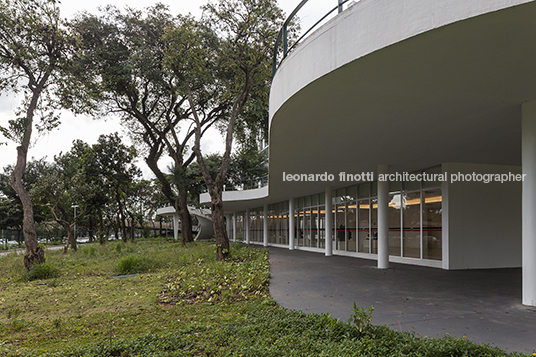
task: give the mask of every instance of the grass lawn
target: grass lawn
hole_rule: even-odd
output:
[[[508,356],[503,350],[456,338],[424,339],[391,330],[384,326],[371,326],[368,311],[357,307],[351,325],[334,319],[328,315],[310,314],[286,310],[278,306],[268,294],[269,271],[267,250],[232,245],[230,260],[216,263],[213,243],[192,243],[186,247],[159,238],[132,243],[112,242],[105,245],[82,245],[77,252],[46,251],[47,263],[26,274],[21,257],[13,253],[0,258],[0,356],[291,356]]]

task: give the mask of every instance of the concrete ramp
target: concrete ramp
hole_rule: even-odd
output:
[[[194,231],[197,230],[197,234],[194,239],[195,241],[202,240],[206,240],[211,239],[214,235],[214,231],[211,213],[211,209],[201,209],[190,206],[188,208],[190,214],[196,217],[198,221],[198,225],[194,227]],[[176,213],[175,208],[171,206],[167,206],[169,207],[164,207],[157,210],[156,214],[162,216],[173,216],[173,221],[174,239],[178,241],[178,235],[180,219],[178,213]]]

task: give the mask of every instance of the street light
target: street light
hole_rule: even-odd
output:
[[[75,205],[70,206],[74,209],[74,221],[75,219],[74,228],[74,237],[76,241],[76,210],[79,206],[75,204]]]

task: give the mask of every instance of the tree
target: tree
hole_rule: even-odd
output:
[[[0,192],[3,196],[0,208],[0,229],[13,229],[22,231],[23,225],[23,206],[15,191],[10,183],[14,168],[10,165],[4,168],[4,173],[0,174]],[[28,193],[33,186],[45,172],[49,165],[45,159],[28,161],[23,178],[23,184]],[[37,224],[41,222],[45,219],[45,214],[46,208],[38,203],[33,203],[34,216],[34,220]]]
[[[82,46],[77,64],[73,69],[73,76],[80,90],[76,96],[68,98],[74,108],[92,113],[118,113],[131,132],[135,142],[139,143],[146,162],[161,184],[165,196],[181,217],[181,235],[184,243],[193,240],[191,219],[187,207],[188,192],[185,180],[185,170],[195,158],[194,154],[188,152],[188,144],[194,135],[194,131],[189,120],[190,110],[185,105],[186,99],[171,71],[162,65],[165,46],[162,38],[167,28],[173,26],[177,20],[171,16],[167,8],[160,3],[143,11],[127,8],[124,14],[114,7],[107,7],[101,17],[85,14],[71,24],[81,40]],[[158,166],[159,159],[166,154],[173,160],[177,178],[178,192],[174,191],[168,178]],[[201,122],[201,134],[217,120],[218,107]],[[209,101],[209,97],[200,100]]]
[[[100,135],[97,143],[92,146],[93,158],[93,162],[86,162],[86,169],[90,169],[93,175],[98,175],[101,188],[109,193],[111,199],[116,205],[118,221],[123,240],[126,241],[128,237],[125,224],[126,220],[126,207],[129,193],[133,188],[141,175],[140,171],[134,164],[137,153],[134,147],[124,145],[118,134]]]
[[[205,17],[203,23],[197,23],[192,20],[170,29],[164,38],[168,45],[166,56],[166,65],[172,69],[186,95],[195,127],[195,143],[193,148],[211,199],[212,216],[215,230],[218,260],[224,259],[229,251],[229,242],[225,227],[222,193],[226,179],[232,151],[236,123],[244,124],[248,121],[254,122],[267,119],[266,113],[269,85],[271,78],[271,51],[283,19],[282,12],[273,0],[221,0],[216,4],[210,3],[203,8]],[[209,92],[212,96],[211,106],[221,108],[226,121],[218,123],[225,133],[225,149],[218,175],[214,179],[210,174],[201,151],[201,135],[205,108],[201,101],[205,96]],[[204,39],[207,32],[218,34],[219,41],[210,43],[218,46],[208,46]]]
[[[44,252],[37,244],[37,237],[34,225],[34,216],[31,198],[23,183],[23,175],[26,169],[27,157],[35,124],[39,130],[48,130],[59,124],[54,109],[58,107],[53,95],[61,83],[60,71],[66,61],[68,49],[73,45],[72,39],[62,27],[58,5],[55,0],[0,0],[0,77],[0,92],[23,93],[24,99],[17,113],[19,117],[9,121],[9,126],[1,128],[3,135],[17,143],[17,161],[11,177],[11,184],[21,201],[23,208],[23,228],[26,251],[24,258],[25,267],[29,269],[36,263],[44,262]],[[35,123],[34,116],[39,113],[39,120]]]
[[[255,188],[259,181],[265,179],[268,173],[267,158],[267,152],[244,148],[236,152],[231,157],[228,173],[228,181],[235,187],[241,187],[245,189],[250,188]]]
[[[35,184],[30,192],[34,199],[42,204],[48,203],[54,220],[64,228],[67,233],[67,241],[63,252],[67,252],[70,245],[75,252],[77,248],[76,236],[73,233],[73,228],[77,223],[78,219],[84,214],[87,208],[87,203],[93,192],[93,187],[86,182],[84,172],[77,157],[69,152],[55,157],[55,162],[51,164],[46,173],[40,177],[39,181]],[[73,211],[73,203],[79,208],[76,216]]]
[[[225,184],[226,189],[248,189],[258,187],[258,183],[267,176],[268,172],[266,152],[252,149],[243,148],[243,149],[233,154],[230,161],[227,178]],[[204,187],[203,175],[197,161],[188,167],[187,174],[187,179],[190,184],[189,188],[190,198],[192,202],[197,203],[199,196],[203,191]],[[219,154],[210,154],[203,157],[205,164],[212,178],[215,179],[219,173],[223,157]]]

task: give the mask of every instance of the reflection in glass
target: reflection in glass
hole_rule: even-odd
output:
[[[311,246],[313,247],[317,247],[318,245],[318,209],[317,207],[313,207],[311,213]]]
[[[335,210],[336,214],[335,215],[334,226],[335,230],[336,244],[336,249],[341,250],[346,250],[346,225],[345,208],[345,204],[337,204]]]
[[[420,192],[412,192],[410,193],[403,193],[402,197],[403,209],[403,256],[405,257],[420,258],[420,236],[421,238],[420,229],[420,218],[421,196]]]
[[[318,247],[321,248],[325,248],[325,206],[320,204],[319,209],[319,242]],[[322,194],[321,197],[323,197]]]
[[[423,191],[424,200],[423,215],[423,258],[425,259],[442,260],[442,197],[440,188],[435,190]]]
[[[308,208],[304,210],[304,246],[309,247],[311,246],[311,210],[312,209]]]
[[[370,249],[372,240],[370,229],[369,219],[370,211],[370,202],[367,198],[366,200],[361,200],[357,202],[358,206],[358,244],[359,252],[366,253],[370,253]]]
[[[296,213],[298,213],[297,225],[298,229],[297,235],[298,241],[298,245],[300,246],[304,246],[304,211],[302,210],[300,210]]]
[[[377,222],[378,216],[377,208],[378,206],[377,202],[377,198],[372,198],[371,201],[370,219],[371,225],[370,240],[371,248],[370,252],[373,254],[377,254],[377,248],[378,230],[378,226]]]
[[[357,206],[355,201],[348,203],[346,207],[346,217],[347,239],[347,250],[349,251],[356,252],[356,240],[357,235],[356,226],[356,219],[357,209],[356,211]]]
[[[389,197],[388,217],[389,231],[389,255],[396,256],[401,256],[401,194],[399,193],[397,194],[390,194]]]

